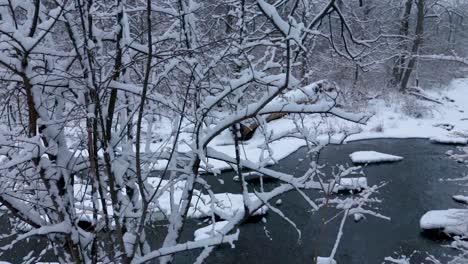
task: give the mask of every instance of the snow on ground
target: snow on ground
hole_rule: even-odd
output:
[[[337,142],[346,134],[352,134],[344,140],[348,142],[367,139],[386,138],[432,138],[441,142],[449,141],[463,143],[463,139],[468,140],[468,90],[468,78],[454,80],[447,88],[425,91],[430,98],[436,98],[441,104],[428,101],[420,100],[410,95],[401,95],[390,102],[386,99],[371,99],[367,107],[358,111],[371,114],[371,116],[366,125],[360,125],[334,117],[324,117],[324,115],[308,115],[304,120],[304,124],[311,129],[321,122],[321,127],[316,131],[319,141],[326,142],[331,141]],[[272,164],[289,155],[306,144],[301,138],[286,137],[270,143],[270,154],[263,151],[261,147],[265,142],[265,135],[257,131],[252,139],[243,143],[242,150],[242,158],[253,161],[259,161],[271,154],[272,158],[267,163]],[[297,127],[292,117],[287,117],[268,123],[267,134],[271,133],[272,137],[280,135]],[[218,151],[234,156],[234,148],[232,144],[232,138],[230,131],[226,131],[209,145]],[[218,169],[226,169],[230,167],[224,162],[210,160],[209,163]],[[407,96],[410,103],[401,103],[403,96]],[[411,109],[412,101],[417,101],[419,105]],[[419,116],[418,112],[430,111]],[[407,113],[413,111],[417,114]]]
[[[242,159],[248,160],[254,162],[258,162],[262,164],[271,165],[288,156],[304,145],[304,140],[296,138],[288,138],[288,137],[274,141],[269,144],[269,149],[265,150],[263,146],[265,143],[265,136],[259,128],[253,137],[253,138],[242,143],[241,150]],[[235,149],[233,144],[229,144],[232,140],[231,132],[226,130],[209,145],[217,151],[221,152],[235,158]],[[272,122],[268,127],[268,133],[272,132],[274,138],[274,135],[280,135],[296,127],[290,119],[281,119]],[[222,161],[209,159],[208,162],[212,167],[212,168],[221,170],[231,168],[228,164]]]
[[[196,241],[210,238],[215,236],[219,234],[217,234],[227,223],[228,225],[228,221],[220,221],[213,224],[211,224],[205,227],[198,229],[194,231],[194,240]]]
[[[447,210],[434,210],[426,212],[420,219],[420,225],[421,229],[429,230],[432,229],[439,229],[445,233],[449,234],[458,235],[464,235],[468,234],[468,209],[449,209]]]
[[[374,151],[358,151],[351,154],[350,153],[350,157],[353,163],[364,164],[374,163],[387,162],[392,162],[399,161],[403,159],[403,157],[387,154]]]
[[[426,108],[422,110],[430,110],[430,112],[421,117],[407,116],[404,109],[412,108],[401,104],[399,105],[394,102],[387,104],[380,99],[375,99],[370,102],[369,110],[375,113],[366,126],[362,126],[362,132],[351,136],[347,140],[347,142],[364,139],[379,138],[423,138],[440,137],[452,135],[458,135],[468,137],[468,95],[468,78],[464,79],[457,79],[453,81],[445,88],[434,90],[426,91],[426,94],[433,98],[437,98],[442,104],[427,101],[417,100],[416,97],[409,97],[409,100],[419,101],[420,106],[410,110],[417,112],[421,112],[421,107]],[[451,129],[448,132],[447,128]]]
[[[431,137],[430,140],[431,142],[443,144],[450,144],[465,145],[468,143],[468,139],[463,137],[459,137],[449,136],[443,135],[445,136],[441,136]]]
[[[468,84],[468,78],[464,79],[457,79],[445,88],[429,90],[424,92],[427,97],[433,98],[440,103],[421,100],[411,95],[396,94],[392,97],[380,97],[369,100],[367,106],[354,110],[363,113],[368,113],[370,117],[366,125],[360,125],[331,116],[315,114],[306,116],[298,122],[297,115],[290,116],[270,122],[266,129],[258,129],[252,139],[242,142],[241,149],[242,158],[254,162],[259,162],[266,165],[271,165],[286,157],[305,145],[305,141],[298,137],[283,137],[286,132],[296,129],[296,123],[303,123],[321,142],[339,142],[345,134],[349,135],[344,142],[348,142],[367,139],[384,138],[426,138],[442,143],[464,143],[468,137]],[[170,143],[162,140],[169,137],[173,120],[163,118],[154,123],[154,127],[150,131],[161,139],[161,141],[143,142],[142,149],[149,150],[155,152],[170,147]],[[227,129],[210,143],[209,147],[233,157],[235,153],[231,131]],[[208,159],[203,162],[202,166],[208,166],[210,170],[217,171],[231,168],[228,164],[222,161]],[[184,144],[179,144],[179,151],[184,152],[190,151],[190,133],[182,133],[180,139]],[[153,169],[164,169],[167,161],[156,158]],[[85,150],[77,150],[75,155],[87,155]],[[266,140],[276,139],[269,144],[268,149],[264,148]],[[190,131],[189,127],[184,126],[185,131]],[[145,125],[143,131],[149,131]],[[319,124],[317,131],[313,129]]]

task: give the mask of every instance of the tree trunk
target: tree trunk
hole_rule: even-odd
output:
[[[409,22],[412,8],[413,4],[413,0],[406,0],[402,18],[401,20],[399,34],[402,36],[407,37],[409,34]],[[396,60],[393,69],[393,78],[392,83],[396,86],[401,82],[403,71],[404,73],[405,57],[403,54],[400,54]],[[398,50],[401,52],[407,50],[407,46],[403,39],[398,46]]]
[[[423,41],[424,27],[424,22],[425,12],[424,14],[425,0],[418,0],[417,5],[417,21],[415,33],[415,37],[413,43],[411,54],[412,55],[405,70],[404,70],[400,85],[400,91],[405,93],[412,72],[414,68],[417,58],[415,57],[418,53],[420,47]]]

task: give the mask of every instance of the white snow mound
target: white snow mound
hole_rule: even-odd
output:
[[[353,190],[359,190],[368,188],[367,179],[366,177],[360,177],[358,178],[341,178],[339,182],[339,183],[336,184],[334,191]]]
[[[388,162],[392,162],[399,161],[403,159],[403,157],[387,154],[374,151],[358,151],[351,154],[350,155],[351,160],[355,163],[371,163]]]
[[[463,235],[468,234],[468,209],[450,209],[446,210],[434,210],[426,212],[420,219],[420,225],[421,229],[441,229],[444,233],[456,235]]]
[[[430,138],[430,141],[434,143],[447,144],[455,144],[464,145],[468,144],[468,139],[462,137],[444,136],[438,136]]]

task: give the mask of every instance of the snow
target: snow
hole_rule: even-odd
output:
[[[387,154],[374,151],[358,151],[351,154],[350,155],[351,160],[355,163],[366,163],[366,164],[370,163],[391,162],[399,161],[403,159],[403,157]]]
[[[296,138],[286,138],[273,142],[269,146],[270,152],[264,150],[262,147],[265,142],[265,138],[257,132],[251,140],[242,143],[242,154],[241,158],[249,161],[256,162],[265,163],[265,165],[273,165],[278,161],[288,156],[304,145],[304,140]],[[278,120],[274,125],[269,128],[270,131],[275,131],[275,134],[278,134],[290,128],[290,120],[283,119],[285,120]],[[235,158],[235,150],[234,145],[219,145],[211,144],[208,146],[212,147],[218,151]],[[231,168],[226,162],[212,159],[207,161],[212,167],[212,169],[223,170]],[[285,124],[284,128],[276,129],[283,124]],[[267,158],[270,154],[271,158]]]
[[[214,194],[214,200],[209,194],[203,194],[196,190],[195,189],[195,194],[190,208],[188,213],[188,217],[197,218],[210,217],[213,213],[223,219],[228,219],[239,213],[244,213],[245,209],[244,202],[242,194],[222,193]],[[171,211],[171,196],[169,190],[166,190],[157,200],[157,208],[165,215],[170,215]],[[179,182],[174,189],[174,202],[176,203],[181,200],[184,182]],[[257,210],[253,215],[261,215],[266,213],[268,209],[265,205],[259,210]],[[260,199],[253,193],[249,193],[248,196],[251,202],[256,202]],[[156,182],[160,182],[158,178],[150,178],[154,186],[157,186]],[[169,183],[164,180],[162,186],[164,186]]]
[[[222,193],[213,194],[214,198],[213,200],[209,194],[203,194],[199,191],[195,189],[195,194],[190,208],[188,213],[188,217],[193,218],[197,218],[210,217],[213,213],[223,219],[228,219],[238,213],[244,213],[245,210],[243,196],[242,194]],[[74,185],[75,199],[78,219],[92,219],[92,214],[91,187],[78,183]],[[170,191],[168,187],[169,181],[163,180],[160,188],[167,188],[156,201],[156,214],[168,216],[171,214]],[[174,202],[177,204],[182,198],[182,194],[185,182],[181,181],[174,185]],[[253,215],[260,215],[265,214],[268,210],[268,206],[264,206],[260,209],[253,213]],[[160,180],[155,177],[148,178],[149,183],[156,187]],[[253,193],[249,193],[248,196],[251,202],[258,202],[259,198]],[[114,212],[110,201],[108,201],[107,210],[111,216]]]
[[[292,23],[295,20],[291,20],[289,23],[283,20],[274,6],[269,4],[263,0],[256,0],[259,6],[265,14],[272,21],[276,28],[280,30],[283,35],[293,39],[298,43],[301,42],[300,38],[303,25],[302,24]]]
[[[199,229],[195,230],[194,235],[194,241],[197,241],[210,238],[220,234],[218,232],[228,224],[228,221],[221,221],[215,223]]]
[[[418,117],[411,116],[403,110],[404,106],[401,102],[406,95],[395,95],[394,99],[380,98],[369,100],[369,104],[357,112],[369,114],[366,125],[358,124],[329,115],[313,114],[304,117],[303,123],[317,139],[319,143],[339,143],[347,135],[343,142],[350,142],[359,140],[385,138],[424,138],[442,142],[454,142],[463,143],[463,139],[468,140],[468,86],[468,78],[466,79],[456,79],[447,88],[424,91],[432,98],[436,98],[441,104],[425,101],[410,96],[409,100],[418,101],[422,106],[430,111],[426,116]],[[280,119],[269,122],[265,128],[257,130],[252,139],[241,143],[241,158],[247,160],[265,165],[273,165],[307,144],[297,132],[297,116],[290,115]],[[235,149],[231,131],[226,129],[212,140],[208,146],[231,157],[235,157]],[[289,91],[283,96],[273,100],[275,104],[287,101],[300,101],[307,97],[311,98],[314,83],[297,90]],[[201,170],[217,172],[233,168],[229,164],[223,161],[212,159],[205,159]],[[152,132],[165,139],[171,133],[170,129],[173,121],[168,118],[162,118]],[[180,152],[190,152],[190,135],[183,133],[181,137]],[[148,142],[150,152],[157,152],[166,147],[168,142]],[[168,164],[163,158],[155,160],[151,167],[156,170],[162,170]],[[75,155],[88,156],[85,151],[75,151]],[[270,142],[267,151],[264,147],[266,142]],[[315,131],[314,129],[320,122],[322,125]],[[148,131],[145,123],[142,131]],[[283,136],[292,132],[294,136]],[[342,109],[334,109],[338,114]]]
[[[243,176],[246,181],[249,181],[261,178],[263,174],[253,171],[254,172],[251,172],[243,173]],[[266,175],[265,177],[267,177]]]
[[[335,191],[352,190],[359,190],[368,188],[367,179],[366,177],[361,177],[357,178],[341,178],[338,184],[336,184]]]
[[[410,259],[405,257],[406,256],[402,256],[402,257],[397,259],[392,257],[385,257],[384,260],[391,263],[398,264],[410,264]]]
[[[456,201],[461,203],[465,203],[468,204],[468,196],[459,195],[455,195],[451,197],[453,198],[452,199]]]
[[[330,259],[329,257],[317,257],[317,264],[337,264],[337,263],[334,259]]]
[[[459,235],[463,235],[468,234],[468,209],[449,209],[447,210],[434,210],[426,212],[420,219],[420,225],[421,229],[440,229],[444,232],[448,234]]]
[[[440,104],[418,100],[422,106],[430,109],[431,114],[420,118],[411,117],[401,112],[402,108],[397,106],[388,106],[381,100],[373,100],[375,101],[370,108],[374,108],[376,113],[369,121],[366,127],[363,127],[363,132],[352,136],[347,141],[372,138],[409,138],[413,137],[422,138],[427,138],[436,137],[447,134],[447,130],[437,125],[441,122],[455,126],[451,133],[463,132],[468,128],[468,121],[464,120],[468,115],[468,96],[465,95],[468,93],[468,78],[466,79],[457,79],[451,82],[449,86],[445,88],[426,91],[426,94],[433,98],[439,98]],[[369,129],[378,125],[383,123],[383,131],[378,133]],[[417,100],[413,96],[410,100]]]
[[[353,215],[355,223],[356,222],[358,222],[365,218],[363,214],[357,213]]]
[[[450,136],[448,135],[440,135],[442,136],[438,136],[432,137],[431,136],[430,141],[434,143],[447,144],[453,144],[464,145],[468,144],[468,138]]]
[[[281,205],[283,203],[282,199],[277,199],[275,203],[277,206]]]
[[[430,109],[429,115],[418,118],[410,116],[403,110],[404,106],[400,103],[401,97],[395,98],[396,103],[389,103],[387,99],[372,99],[366,107],[359,111],[372,115],[365,125],[359,125],[336,117],[314,114],[305,117],[304,124],[308,127],[315,127],[319,122],[324,124],[315,132],[319,142],[339,142],[345,134],[350,134],[344,141],[345,143],[359,140],[385,138],[423,138],[444,141],[448,140],[462,142],[461,139],[468,138],[468,92],[468,78],[466,79],[456,79],[447,88],[425,91],[432,98],[438,98],[443,104],[424,101],[411,97],[410,100],[417,100],[424,107]],[[242,159],[254,161],[260,161],[265,153],[261,147],[266,141],[264,134],[270,134],[272,138],[287,133],[296,129],[294,118],[289,116],[270,122],[264,133],[256,133],[252,139],[242,143]],[[269,147],[272,158],[267,161],[268,166],[286,157],[307,143],[301,138],[295,137],[285,137],[271,143]],[[210,146],[216,150],[225,153],[234,158],[235,151],[232,143],[232,137],[228,131],[216,138]],[[210,160],[208,161],[214,168],[222,170],[230,168],[226,163],[221,161]],[[287,97],[302,100],[301,93],[308,94],[308,90],[288,93]],[[336,131],[330,136],[329,131]],[[448,132],[447,127],[453,128]],[[440,126],[441,122],[447,126]]]

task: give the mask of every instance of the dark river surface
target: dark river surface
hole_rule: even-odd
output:
[[[453,250],[441,247],[442,244],[448,244],[449,240],[436,239],[420,232],[419,219],[428,210],[464,207],[451,199],[452,194],[462,194],[468,187],[461,187],[460,183],[443,181],[440,179],[457,178],[468,175],[468,169],[446,156],[447,150],[454,150],[455,146],[438,145],[422,139],[380,139],[354,142],[343,145],[327,146],[320,155],[320,163],[331,165],[351,163],[348,155],[355,151],[372,150],[401,156],[405,159],[400,162],[365,166],[364,171],[370,186],[386,182],[375,197],[384,201],[378,205],[378,212],[392,219],[389,221],[370,216],[358,223],[349,218],[345,226],[343,236],[335,258],[339,264],[372,264],[383,263],[385,256],[412,255],[411,263],[426,263],[427,252],[436,256],[440,256],[457,253]],[[329,256],[334,244],[341,217],[336,218],[321,228],[323,219],[328,220],[339,211],[333,209],[310,213],[310,207],[298,193],[292,192],[282,195],[282,205],[278,206],[302,231],[302,238],[299,244],[297,233],[286,221],[270,210],[266,218],[266,223],[261,222],[245,224],[240,229],[240,238],[233,249],[227,246],[218,249],[207,259],[205,263],[235,263],[250,264],[285,263],[296,264],[312,263],[314,256]],[[307,169],[308,162],[297,167],[298,159],[304,158],[306,149],[302,149],[282,161],[276,168],[282,171],[299,175]],[[234,173],[225,173],[224,192],[236,187],[231,179]],[[177,258],[177,263],[190,263],[196,252],[190,252]],[[267,229],[271,239],[264,233]]]
[[[374,264],[383,263],[385,256],[412,255],[411,263],[426,263],[427,252],[443,259],[445,254],[456,254],[454,250],[441,247],[451,241],[432,237],[422,233],[419,228],[419,219],[428,210],[455,208],[464,207],[450,199],[453,194],[463,194],[468,188],[461,186],[460,182],[441,181],[441,179],[458,178],[468,174],[467,168],[451,159],[445,154],[449,150],[455,150],[455,146],[438,145],[422,139],[379,139],[353,142],[342,145],[327,146],[320,154],[320,163],[332,166],[338,164],[352,165],[348,155],[355,151],[372,150],[401,156],[405,159],[399,162],[365,166],[363,170],[370,186],[387,182],[374,197],[381,199],[382,204],[374,204],[373,208],[379,213],[391,218],[390,221],[370,216],[359,222],[354,222],[352,218],[348,219],[344,229],[344,233],[335,258],[339,264]],[[295,263],[299,264],[312,263],[314,256],[328,256],[332,250],[342,215],[323,225],[323,221],[332,218],[338,211],[334,209],[325,209],[318,212],[311,212],[309,204],[296,192],[290,192],[280,197],[283,203],[277,207],[293,221],[302,232],[302,237],[299,243],[297,233],[294,228],[283,219],[270,210],[265,217],[266,221],[257,221],[240,226],[240,237],[233,250],[228,246],[223,246],[214,251],[205,263],[216,264],[242,263],[247,264]],[[280,162],[274,168],[287,173],[299,175],[308,169],[308,162],[300,162],[305,156],[305,149],[301,149]],[[217,177],[224,180],[224,184],[220,184],[217,180],[208,179],[211,185],[216,185],[217,192],[238,192],[240,188],[239,183],[233,181],[234,172],[227,172]],[[31,248],[38,247],[34,242],[22,246],[0,257],[0,259],[17,263]],[[190,220],[183,235],[183,239],[192,240],[194,230],[206,225],[197,220]],[[179,264],[192,263],[200,251],[190,251],[177,256],[174,262]],[[155,244],[162,233],[157,234],[161,227],[148,228],[147,236]],[[313,198],[322,196],[316,191],[308,193]]]

